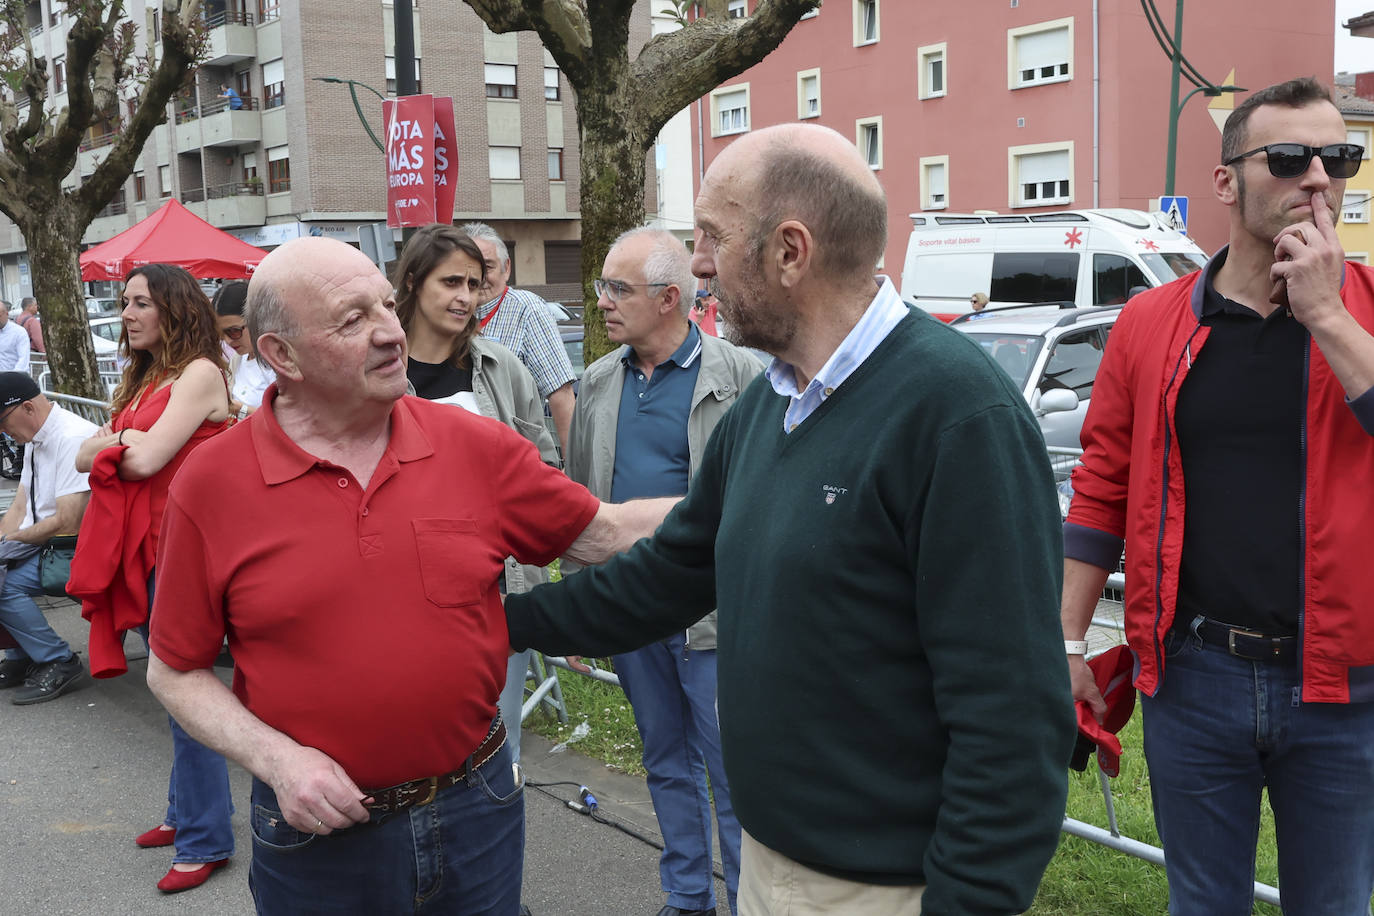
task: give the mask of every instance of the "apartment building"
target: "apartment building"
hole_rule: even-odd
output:
[[[83,243],[95,244],[125,230],[173,196],[217,227],[268,250],[300,235],[322,235],[358,244],[360,228],[385,220],[385,164],[356,114],[347,86],[321,77],[358,81],[358,99],[375,132],[382,134],[380,94],[395,95],[394,12],[391,0],[204,0],[208,53],[189,90],[169,104],[168,121],[153,132],[129,181],[91,225]],[[580,279],[579,152],[575,109],[568,84],[533,32],[496,35],[463,2],[436,6],[413,3],[418,91],[454,98],[459,159],[455,221],[481,219],[497,227],[512,249],[515,282],[526,287],[567,287]],[[66,22],[62,0],[29,0],[28,21],[35,52],[50,59],[53,76],[49,105],[62,107]],[[0,280],[8,300],[31,290],[24,240],[11,222],[0,217]],[[70,182],[90,173],[118,136],[121,111],[89,131]],[[159,38],[159,0],[126,0],[128,15],[139,26],[138,51]],[[640,44],[650,36],[650,4],[637,6],[631,39]],[[647,206],[657,209],[651,159]],[[233,87],[240,104],[223,94],[222,86]]]
[[[1163,194],[1169,117],[1170,60],[1155,39],[1140,0],[975,0],[971,3],[915,3],[908,0],[825,0],[764,61],[709,94],[701,147],[707,163],[739,133],[770,124],[798,121],[827,125],[854,139],[886,189],[890,204],[885,270],[898,275],[911,225],[909,214],[921,210],[1027,212],[1068,207],[1146,207]],[[1209,81],[1256,89],[1302,74],[1332,81],[1334,0],[1313,0],[1300,10],[1278,0],[1185,0],[1182,44],[1185,55]],[[1209,100],[1200,92],[1185,104],[1179,117],[1175,193],[1190,197],[1189,232],[1209,252],[1226,241],[1226,215],[1211,194],[1211,172],[1219,157],[1220,125],[1235,103],[1231,95]],[[757,0],[730,0],[731,15],[750,15]],[[1175,4],[1167,0],[1154,3],[1172,32]],[[1179,96],[1194,88],[1184,81]]]
[[[1341,222],[1336,229],[1348,260],[1368,264],[1374,249],[1374,225],[1370,221],[1371,199],[1374,195],[1374,166],[1371,162],[1371,151],[1374,147],[1374,72],[1355,74],[1346,84],[1338,75],[1336,90],[1336,102],[1345,120],[1348,140],[1365,147],[1365,161],[1357,175],[1347,181],[1341,211]]]

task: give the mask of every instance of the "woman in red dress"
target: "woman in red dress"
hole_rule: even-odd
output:
[[[130,271],[122,298],[121,355],[127,360],[122,379],[113,396],[111,422],[85,443],[77,455],[77,469],[91,472],[92,508],[103,502],[105,509],[86,516],[73,572],[73,581],[90,580],[93,567],[114,556],[107,592],[83,603],[93,625],[92,652],[96,652],[97,613],[111,614],[119,623],[101,630],[122,637],[124,629],[137,628],[147,637],[147,616],[152,606],[158,535],[169,486],[177,470],[195,447],[227,426],[230,414],[226,374],[215,315],[204,293],[186,269],[166,264],[150,264]],[[200,885],[233,854],[232,806],[225,758],[197,743],[172,719],[173,759],[165,821],[135,839],[140,847],[176,846],[173,865],[157,886],[168,894]],[[92,673],[110,675],[125,671],[121,648],[119,658],[92,662]]]

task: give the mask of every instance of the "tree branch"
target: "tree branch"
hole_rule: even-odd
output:
[[[748,69],[779,45],[803,14],[817,8],[820,0],[760,0],[754,13],[744,18],[699,18],[680,30],[656,36],[647,43],[631,66],[629,98],[633,99],[637,111],[648,126],[647,135],[652,138],[673,115],[701,96],[700,86],[716,86]]]
[[[145,142],[156,126],[167,119],[166,103],[185,79],[200,50],[196,31],[201,0],[163,0],[161,58],[144,83],[133,115],[106,157],[72,196],[87,219],[93,218],[107,203],[127,178]]]
[[[464,0],[493,32],[500,34],[513,31],[535,31],[559,67],[572,78],[572,73],[581,68],[592,45],[593,32],[585,0]],[[634,0],[592,0],[598,7],[623,5]]]

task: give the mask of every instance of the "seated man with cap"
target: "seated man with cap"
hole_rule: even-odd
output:
[[[4,372],[0,374],[0,429],[21,444],[32,443],[25,453],[20,483],[9,509],[0,520],[0,561],[4,564],[0,598],[0,622],[18,644],[0,663],[0,688],[16,688],[11,701],[15,705],[30,705],[55,699],[78,684],[86,671],[76,653],[53,630],[32,597],[42,593],[39,582],[39,550],[55,536],[78,531],[90,494],[87,475],[74,470],[78,446],[98,430],[95,425],[48,400],[27,372]]]

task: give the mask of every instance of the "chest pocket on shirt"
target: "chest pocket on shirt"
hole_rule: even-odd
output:
[[[423,587],[427,598],[437,606],[454,607],[477,604],[481,598],[481,588],[476,569],[483,552],[479,539],[477,524],[473,519],[424,518],[412,520]]]

